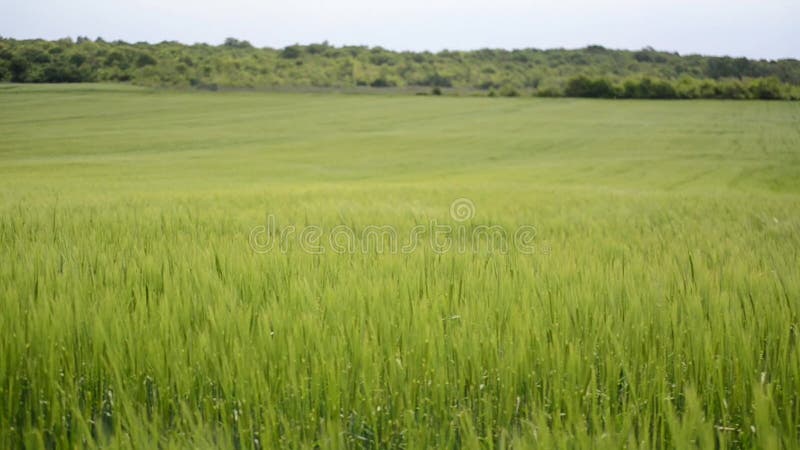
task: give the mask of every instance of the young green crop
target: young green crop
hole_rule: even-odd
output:
[[[800,319],[800,105],[789,103],[665,102],[230,93],[174,93],[115,86],[0,86],[0,437],[2,448],[672,448],[800,448]],[[536,227],[535,252],[475,250],[439,252],[425,239],[409,252],[334,251],[327,240],[338,225],[357,233],[371,226],[391,226],[401,236],[432,221],[469,230],[485,225],[513,231],[524,225]],[[310,254],[297,239],[287,239],[285,250],[253,251],[251,234],[271,214],[281,229],[320,227],[324,253]],[[455,199],[468,199],[476,209],[467,221],[456,221],[449,210]]]

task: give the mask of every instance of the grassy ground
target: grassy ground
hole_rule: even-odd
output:
[[[0,95],[0,447],[243,448],[349,447],[484,448],[800,448],[800,271],[800,104],[779,102],[672,102],[462,98],[261,93],[170,93],[119,86],[2,86]],[[380,251],[388,236],[371,241],[363,232],[371,226],[392,227],[404,243],[415,226],[450,225],[449,239],[490,225],[509,232],[535,226],[531,247],[492,248],[488,239],[469,249],[436,247],[429,230],[409,252]],[[297,231],[320,226],[313,250],[296,233],[266,252],[267,239],[276,239],[291,226]],[[341,252],[332,240],[337,226],[348,226],[354,251]],[[451,206],[457,198],[470,214],[465,222]],[[262,233],[273,216],[277,235]]]

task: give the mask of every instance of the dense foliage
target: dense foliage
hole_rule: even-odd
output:
[[[289,46],[282,49],[256,48],[246,41],[230,38],[218,46],[204,44],[186,45],[170,41],[154,44],[67,38],[56,41],[0,39],[0,81],[23,82],[80,82],[117,81],[149,86],[187,87],[214,89],[221,87],[261,88],[266,87],[297,87],[348,88],[361,86],[379,88],[422,88],[426,92],[450,91],[509,96],[521,95],[650,98],[800,99],[800,61],[791,59],[774,61],[678,54],[658,51],[648,48],[638,51],[611,50],[598,45],[576,50],[539,50],[535,49],[422,52],[396,52],[377,47],[350,46],[334,47],[327,43]]]

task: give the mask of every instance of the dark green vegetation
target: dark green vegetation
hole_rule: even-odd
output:
[[[190,45],[168,42],[158,44],[93,41],[80,37],[77,42],[67,39],[52,42],[41,40],[20,41],[9,39],[0,40],[0,81],[25,82],[128,82],[146,86],[191,87],[215,90],[221,88],[346,88],[404,89],[421,92],[452,92],[481,95],[517,96],[522,95],[651,98],[800,99],[800,60],[773,61],[677,54],[646,49],[638,51],[622,51],[593,46],[578,50],[493,50],[425,52],[395,52],[376,47],[334,47],[326,44],[296,45],[281,49],[255,48],[245,41],[230,39],[218,46],[202,44]]]
[[[570,97],[603,98],[652,99],[752,99],[771,100],[800,98],[795,96],[775,78],[763,78],[753,79],[745,82],[738,80],[728,80],[715,82],[711,80],[695,80],[685,77],[675,82],[647,77],[636,79],[629,79],[619,83],[615,83],[604,77],[592,78],[581,75],[569,79],[564,90],[564,95]]]
[[[800,448],[800,272],[800,104],[790,102],[611,102],[581,99],[511,99],[264,93],[163,92],[119,85],[0,86],[0,448],[343,448],[704,448]],[[250,230],[273,213],[280,224],[363,227],[387,224],[404,231],[433,219],[452,224],[448,208],[457,197],[473,200],[477,214],[465,225],[536,226],[537,253],[436,253],[424,245],[407,255],[368,252],[309,254],[294,244],[284,252],[254,254],[248,243]]]

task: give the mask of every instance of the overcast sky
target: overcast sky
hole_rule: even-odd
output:
[[[513,0],[476,1],[472,0],[407,0],[397,1],[361,0],[288,0],[281,2],[273,0],[133,0],[122,2],[110,0],[4,0],[0,12],[0,36],[18,38],[102,37],[107,40],[150,41],[175,40],[186,43],[204,42],[218,45],[228,36],[248,40],[256,46],[282,47],[294,43],[305,44],[327,40],[334,45],[377,45],[396,50],[424,50],[494,48],[574,48],[596,43],[611,48],[637,49],[647,46],[677,52],[769,58],[800,57],[800,0],[561,0],[554,2]]]

